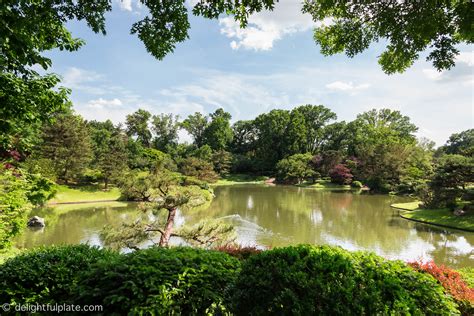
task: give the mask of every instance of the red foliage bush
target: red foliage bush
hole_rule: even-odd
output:
[[[468,314],[473,311],[474,297],[474,288],[469,287],[458,272],[443,265],[438,266],[432,261],[427,262],[418,261],[407,263],[416,270],[431,274],[434,278],[438,280],[448,293],[457,301],[460,306],[461,311],[467,312],[462,314]]]
[[[338,184],[344,185],[345,184],[349,184],[352,182],[353,176],[350,169],[345,166],[346,165],[340,164],[336,164],[333,169],[330,170],[329,174],[331,178],[331,182]]]
[[[228,254],[229,255],[241,260],[246,259],[252,255],[257,254],[263,251],[262,249],[259,249],[255,247],[244,247],[237,245],[225,245],[227,246],[223,246],[215,248],[215,250],[223,252]]]

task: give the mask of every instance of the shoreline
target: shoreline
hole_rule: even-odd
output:
[[[404,204],[409,205],[413,205],[413,203],[420,203],[418,202],[410,202],[406,203],[399,203],[391,204],[390,207],[399,210],[399,216],[404,219],[411,221],[428,225],[432,225],[438,227],[458,230],[461,231],[474,233],[474,229],[447,224],[415,218],[409,217],[405,214],[414,214],[421,211],[429,211],[436,212],[447,211],[444,209],[432,209],[434,210],[419,209],[417,205],[416,208],[403,207]]]

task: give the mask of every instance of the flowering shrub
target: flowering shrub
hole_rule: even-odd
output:
[[[470,315],[474,314],[474,288],[470,287],[463,279],[460,273],[442,265],[438,266],[433,261],[425,262],[418,261],[409,263],[415,270],[422,271],[431,274],[434,278],[438,280],[448,293],[451,294],[458,304],[461,312],[466,315]]]

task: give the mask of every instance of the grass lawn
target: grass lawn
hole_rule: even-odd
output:
[[[102,186],[96,185],[72,186],[58,185],[58,191],[56,195],[49,203],[64,203],[83,202],[102,201],[117,200],[120,196],[120,192],[118,188],[112,187],[106,191],[102,190]]]
[[[392,204],[391,207],[404,210],[413,211],[417,209],[418,209],[420,203],[419,201],[415,201],[413,202]]]
[[[341,190],[351,190],[351,186],[349,185],[341,185],[333,183],[332,183],[328,180],[317,180],[316,183],[310,182],[304,182],[296,186],[304,187],[308,187],[318,189],[322,189]]]
[[[408,211],[400,213],[400,217],[407,219],[435,225],[464,230],[474,232],[474,214],[470,214],[462,216],[454,216],[449,209],[422,209],[418,208],[420,202],[411,202],[407,203],[400,203],[391,205],[392,207]]]
[[[233,185],[238,184],[254,184],[265,183],[263,182],[269,178],[265,176],[250,175],[248,174],[230,174],[226,176],[225,176],[220,179],[215,183],[211,184],[211,186]]]

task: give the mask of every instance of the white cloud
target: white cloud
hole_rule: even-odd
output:
[[[119,5],[122,10],[127,11],[132,11],[132,0],[119,0]]]
[[[159,92],[161,96],[172,100],[176,100],[180,102],[201,104],[206,106],[206,111],[213,111],[217,108],[222,107],[231,112],[235,120],[247,118],[247,113],[251,113],[262,112],[271,108],[287,106],[288,98],[284,93],[274,91],[266,85],[260,83],[269,77],[261,76],[249,76],[241,74],[212,71],[204,71],[199,71],[199,80],[195,82],[175,87],[168,89],[164,89]]]
[[[366,83],[361,84],[357,85],[354,85],[353,82],[334,81],[334,82],[327,84],[326,83],[326,88],[331,89],[329,90],[334,90],[346,92],[353,92],[366,89],[370,87],[370,84]]]
[[[119,98],[107,99],[100,98],[95,100],[90,100],[87,104],[88,107],[91,108],[101,109],[106,108],[112,108],[119,107],[123,105],[122,101]]]
[[[428,79],[433,80],[440,80],[442,77],[442,72],[437,71],[436,69],[430,68],[425,68],[423,69],[422,70],[423,73]]]
[[[66,85],[70,86],[74,86],[79,85],[86,82],[93,82],[99,80],[100,80],[104,77],[103,76],[93,71],[90,71],[82,69],[75,67],[70,67],[66,72],[63,77],[63,83]]]
[[[96,95],[104,94],[105,92],[104,88],[97,85],[97,82],[104,80],[104,76],[95,72],[82,69],[75,67],[70,67],[63,75],[62,85],[66,87],[71,88],[74,90],[80,90],[92,94],[98,94]]]
[[[470,52],[460,52],[456,59],[457,62],[464,63],[471,67],[473,67],[474,65],[474,52],[472,51]]]
[[[301,2],[293,0],[283,0],[276,4],[273,11],[264,11],[251,15],[248,20],[248,25],[245,29],[241,29],[238,22],[235,21],[233,17],[224,17],[219,19],[219,23],[221,27],[221,33],[232,39],[230,44],[231,48],[235,50],[241,48],[255,50],[270,50],[273,46],[274,42],[281,39],[285,35],[308,30],[316,25],[312,20],[311,15],[301,13]]]
[[[423,68],[422,71],[425,76],[426,77],[431,80],[443,83],[452,82],[457,82],[464,86],[468,86],[472,87],[474,84],[474,76],[473,72],[474,62],[474,52],[470,51],[461,51],[456,58],[456,63],[454,67],[448,71],[442,71],[440,72],[433,68]]]
[[[315,63],[301,67],[288,67],[259,74],[203,69],[188,69],[188,76],[176,84],[162,84],[158,87],[146,83],[137,90],[126,89],[116,83],[113,85],[100,74],[84,70],[69,70],[68,81],[79,86],[97,86],[104,90],[104,94],[99,97],[87,90],[73,91],[74,108],[88,120],[103,120],[110,119],[115,123],[124,122],[126,116],[141,107],[154,114],[165,113],[178,114],[182,118],[197,111],[204,113],[209,113],[220,107],[231,113],[234,121],[242,119],[251,119],[260,114],[275,108],[288,109],[304,104],[322,104],[328,107],[338,115],[339,120],[352,121],[358,114],[373,108],[391,108],[409,116],[416,125],[420,127],[419,136],[424,136],[436,141],[438,145],[443,144],[450,134],[472,127],[473,118],[471,90],[462,86],[467,72],[472,76],[472,68],[466,63],[461,62],[452,70],[443,74],[444,78],[437,81],[424,79],[426,75],[423,70],[429,67],[428,63],[420,61],[405,73],[388,76],[379,69],[373,60],[374,67],[370,68],[365,64],[350,66],[345,64],[329,67],[327,63]],[[180,135],[180,140],[189,140],[189,135]],[[344,69],[343,73],[335,69]]]

